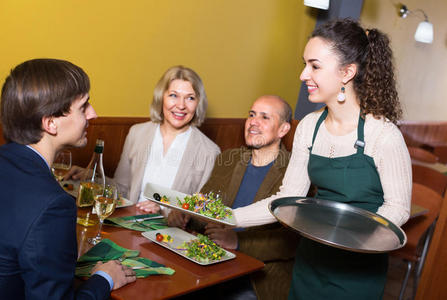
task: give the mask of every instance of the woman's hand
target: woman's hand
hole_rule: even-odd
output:
[[[63,180],[67,180],[71,179],[75,180],[79,180],[84,172],[85,172],[85,169],[81,167],[74,165],[73,165],[63,178]]]
[[[224,225],[220,225],[212,223],[208,223],[205,228],[205,234],[216,243],[220,246],[227,249],[236,249],[238,245],[238,240],[236,232],[230,228],[225,227]]]
[[[178,227],[182,229],[185,229],[190,219],[190,216],[182,213],[178,211],[172,210],[169,214],[167,219],[168,225],[168,226],[173,227]]]
[[[136,207],[141,210],[148,213],[159,213],[160,211],[160,206],[151,201],[147,200],[147,201],[140,202],[136,204]]]

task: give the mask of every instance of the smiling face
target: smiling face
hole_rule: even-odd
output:
[[[287,132],[283,133],[283,125],[284,123],[281,119],[282,103],[274,97],[262,97],[256,100],[249,111],[249,115],[245,123],[245,141],[247,146],[257,149],[272,146],[279,147],[280,140]]]
[[[323,39],[318,37],[315,37],[310,39],[305,48],[303,58],[305,63],[305,67],[300,76],[300,78],[307,86],[309,94],[309,101],[316,103],[327,103],[337,101],[337,96],[343,84],[343,75],[337,55],[331,49],[329,43]]]
[[[88,121],[97,117],[95,110],[93,108],[89,102],[89,95],[87,94],[73,101],[68,114],[54,119],[57,127],[57,135],[61,145],[76,147],[84,147],[87,143],[87,133]]]
[[[191,120],[193,119],[199,100],[190,82],[177,79],[171,82],[168,88],[163,95],[163,118],[162,126],[164,126],[177,131],[183,131],[189,128]]]

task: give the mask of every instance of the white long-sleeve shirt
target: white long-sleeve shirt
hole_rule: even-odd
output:
[[[367,115],[365,120],[364,135],[365,145],[364,154],[373,158],[376,167],[380,178],[384,195],[384,203],[379,207],[377,214],[381,215],[400,226],[407,221],[410,213],[412,182],[411,160],[403,137],[399,129],[392,123],[383,119],[376,119],[371,115]],[[307,168],[309,157],[309,148],[312,144],[312,137],[317,122],[322,112],[309,113],[299,124],[295,133],[291,158],[279,192],[273,196],[245,207],[234,210],[234,216],[239,227],[250,227],[275,222],[275,218],[268,210],[269,203],[275,199],[282,197],[297,196],[306,196],[311,182],[308,175]],[[312,153],[318,155],[331,158],[347,156],[356,153],[357,149],[353,147],[357,137],[357,129],[344,136],[336,136],[327,131],[324,120],[320,127],[314,143]]]

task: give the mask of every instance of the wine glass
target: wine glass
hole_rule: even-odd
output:
[[[99,195],[103,195],[104,191],[104,184],[96,182],[86,181],[81,181],[79,186],[79,190],[76,201],[76,204],[78,208],[77,213],[77,223],[83,226],[92,226],[98,223],[95,216],[93,218],[92,209],[95,203],[95,197]]]
[[[70,169],[72,164],[72,155],[70,151],[66,150],[61,150],[56,156],[52,165],[52,170],[53,174],[58,181],[62,181],[63,178],[67,173]]]
[[[118,189],[116,184],[108,180],[105,185],[102,193],[99,194],[94,197],[94,207],[98,216],[100,222],[98,231],[97,235],[93,238],[88,239],[89,243],[95,245],[100,242],[102,238],[101,235],[101,231],[104,219],[111,215],[114,211],[119,198],[119,194]]]

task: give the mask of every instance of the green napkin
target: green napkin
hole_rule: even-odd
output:
[[[136,274],[137,278],[143,278],[151,275],[160,274],[171,275],[175,273],[173,269],[165,267],[164,265],[158,263],[142,257],[138,257],[140,251],[123,248],[108,239],[104,239],[92,248],[81,257],[78,260],[75,273],[77,277],[89,277],[91,269],[93,268],[98,261],[107,262],[106,261],[118,259],[122,259],[122,264],[131,267],[145,267],[134,270]]]
[[[128,221],[138,220],[149,217],[153,217],[160,216],[159,214],[145,214],[143,215],[129,216],[121,217],[117,217],[109,218],[105,219],[104,224],[118,227],[122,227],[133,230],[140,231],[145,231],[156,230],[160,229],[167,228],[167,224],[165,218],[157,219],[147,220],[135,222],[130,222]]]

